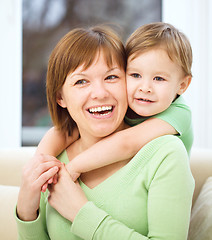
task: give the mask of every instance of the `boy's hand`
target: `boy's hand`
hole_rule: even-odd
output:
[[[76,171],[75,170],[72,163],[71,162],[67,164],[66,167],[67,170],[71,177],[74,182],[79,178],[81,173],[80,173]]]

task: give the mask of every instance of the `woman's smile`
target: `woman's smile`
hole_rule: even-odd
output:
[[[100,118],[107,118],[111,117],[112,114],[114,109],[114,106],[110,105],[111,106],[97,106],[89,108],[88,111],[93,117]]]

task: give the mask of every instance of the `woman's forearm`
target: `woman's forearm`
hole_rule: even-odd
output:
[[[15,213],[15,219],[17,224],[18,236],[18,240],[35,240],[39,239],[46,240],[50,240],[50,239],[46,230],[46,220],[45,216],[46,208],[46,203],[45,199],[47,198],[47,194],[45,193],[44,195],[42,192],[40,203],[38,215],[34,221],[25,221],[21,220],[17,214],[17,210]]]

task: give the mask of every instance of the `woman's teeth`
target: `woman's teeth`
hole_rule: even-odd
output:
[[[111,106],[103,106],[101,107],[97,107],[88,109],[89,112],[93,114],[98,114],[105,115],[109,114],[112,110],[113,107]]]

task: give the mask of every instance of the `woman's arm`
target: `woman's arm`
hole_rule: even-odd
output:
[[[46,155],[34,156],[25,166],[23,170],[22,177],[22,182],[20,188],[17,205],[17,214],[20,219],[24,221],[31,221],[37,219],[37,212],[39,208],[40,199],[41,193],[41,188],[44,183],[58,172],[60,167],[61,167],[62,163],[54,157]]]
[[[77,235],[84,239],[103,240],[109,239],[124,240],[145,240],[149,239],[172,240],[186,240],[189,226],[190,213],[192,202],[192,197],[194,189],[194,181],[190,170],[188,156],[181,141],[177,138],[167,138],[167,142],[162,145],[152,144],[152,152],[156,147],[159,150],[152,156],[151,163],[140,174],[145,176],[145,186],[148,193],[147,207],[148,231],[148,235],[144,236],[120,222],[116,220],[106,212],[96,206],[90,202],[83,207],[75,218],[71,230]],[[143,196],[136,195],[142,200]],[[138,220],[142,218],[142,216],[137,216]],[[134,184],[132,188],[137,188]]]
[[[36,154],[44,154],[51,155],[56,157],[57,156],[65,149],[75,141],[79,138],[79,133],[77,128],[75,128],[73,129],[73,133],[70,137],[67,133],[64,133],[58,130],[54,127],[53,127],[49,129],[40,142],[36,151]]]
[[[45,218],[45,205],[43,196],[44,196],[41,192],[41,188],[44,183],[50,178],[58,172],[61,166],[61,162],[54,157],[41,155],[39,156],[34,156],[25,166],[23,170],[22,177],[22,181],[19,194],[18,199],[15,215],[18,228],[19,240],[27,239],[34,240],[41,239],[45,240],[49,238],[46,232],[46,227],[44,226]]]
[[[155,118],[151,118],[136,126],[120,131],[109,136],[100,141],[85,151],[81,153],[72,160],[67,166],[69,172],[74,180],[78,178],[81,173],[87,172],[92,170],[98,168],[117,162],[131,158],[146,144],[152,140],[158,137],[169,134],[173,135],[177,133],[175,129],[168,123],[160,119]]]
[[[18,218],[17,213],[16,211],[15,214],[15,219],[17,224],[18,236],[18,240],[35,240],[39,239],[46,240],[50,240],[49,236],[47,232],[46,223],[46,201],[48,197],[47,192],[41,194],[41,197],[39,209],[39,213],[37,219],[33,221],[23,221]]]
[[[145,178],[145,186],[134,183],[133,188],[137,192],[136,199],[142,201],[144,196],[139,194],[139,189],[145,187],[148,194],[147,203],[147,211],[144,208],[144,214],[147,212],[148,226],[148,234],[145,236],[112,217],[113,209],[111,215],[106,211],[98,207],[94,203],[86,201],[82,194],[82,190],[78,188],[72,183],[66,191],[61,191],[62,187],[58,184],[52,187],[54,188],[50,204],[65,217],[73,222],[71,229],[72,233],[83,239],[104,240],[112,239],[121,240],[146,240],[150,239],[171,240],[186,240],[188,231],[192,198],[194,187],[194,181],[190,171],[187,153],[181,141],[177,138],[166,138],[165,144],[151,144],[152,151],[154,152],[149,160],[151,163],[141,172],[139,176]],[[63,200],[68,191],[73,191],[69,194],[70,198],[65,201]],[[142,219],[142,215],[138,215],[137,220]],[[121,202],[124,202],[124,197],[122,197]],[[61,180],[61,184],[65,182]],[[67,206],[64,205],[66,201]],[[125,215],[127,219],[128,214]],[[66,183],[64,187],[68,185]]]

